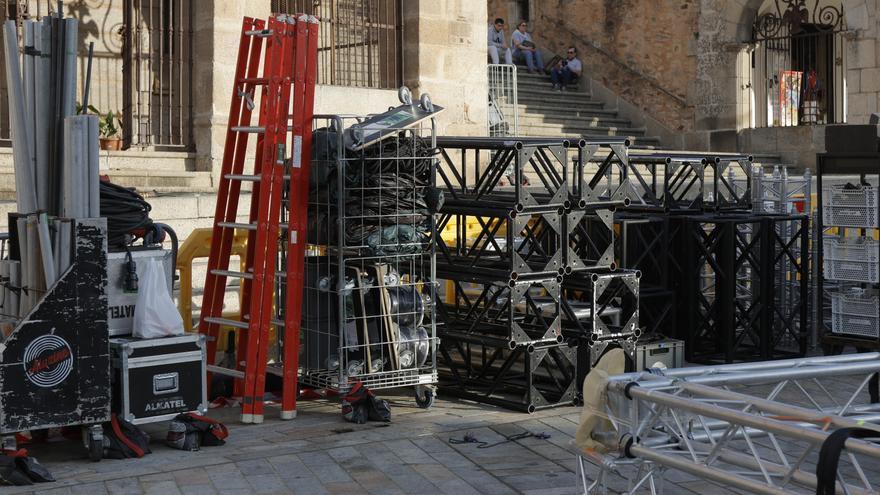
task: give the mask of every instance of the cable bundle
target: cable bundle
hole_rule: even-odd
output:
[[[100,185],[100,208],[101,216],[107,218],[108,230],[108,248],[124,249],[134,238],[132,231],[149,228],[153,223],[149,216],[151,205],[138,193],[130,189],[114,184],[102,181]]]
[[[365,246],[376,255],[386,255],[421,252],[428,246],[429,221],[431,213],[425,200],[425,193],[429,185],[431,165],[433,154],[429,141],[403,133],[396,139],[388,139],[367,148],[350,157],[346,169],[345,228],[346,244],[350,246]]]

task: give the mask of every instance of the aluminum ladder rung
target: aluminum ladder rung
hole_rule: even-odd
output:
[[[252,182],[261,182],[261,175],[243,174],[225,174],[224,178],[228,180],[236,180]],[[291,175],[286,174],[281,177],[285,180],[289,180]]]
[[[206,365],[206,371],[210,373],[215,373],[221,375],[234,377],[240,379],[245,379],[245,372],[243,371],[227,368],[214,365]]]
[[[248,30],[243,33],[248,36],[263,37],[270,37],[274,32],[270,29],[265,29],[261,30]]]
[[[221,228],[229,228],[234,229],[249,230],[251,231],[256,230],[256,225],[248,223],[228,222],[218,222],[217,226]]]
[[[239,229],[251,231],[255,231],[258,227],[254,224],[249,223],[229,222],[218,222],[216,225],[221,228],[226,228]],[[278,224],[279,230],[284,231],[288,230],[288,223],[282,222]]]
[[[265,127],[261,126],[235,126],[231,127],[231,132],[250,133],[255,133],[260,134],[265,133]]]
[[[238,278],[250,280],[253,280],[253,274],[251,273],[235,271],[227,270],[213,269],[210,273],[216,276],[220,276]]]
[[[207,317],[203,319],[205,322],[225,326],[229,326],[241,329],[249,329],[249,323],[237,320],[233,320],[225,318],[215,317]]]
[[[248,84],[263,85],[268,84],[269,80],[268,78],[258,77],[246,77],[238,80],[239,84]]]

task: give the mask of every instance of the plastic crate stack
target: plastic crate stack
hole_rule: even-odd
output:
[[[878,217],[878,187],[872,183],[848,183],[826,186],[823,190],[822,201],[823,247],[823,267],[825,286],[831,305],[831,334],[876,340],[880,337],[880,257],[880,243],[877,238],[880,221]]]
[[[621,190],[609,194],[585,182],[584,165],[599,153],[607,160],[627,161],[626,140],[593,141],[560,139],[438,137],[438,185],[446,195],[437,221],[437,277],[444,281],[442,299],[437,306],[439,338],[438,369],[444,393],[527,412],[578,402],[579,383],[601,351],[612,345],[623,347],[631,356],[640,332],[638,321],[638,272],[617,270],[614,247],[613,210],[628,203]]]

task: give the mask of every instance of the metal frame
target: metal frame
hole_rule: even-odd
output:
[[[836,152],[817,154],[816,190],[817,194],[816,215],[814,219],[816,231],[820,236],[824,236],[827,229],[833,227],[824,225],[824,216],[823,185],[837,176],[857,177],[863,182],[870,177],[875,178],[874,187],[880,187],[880,153],[856,152],[845,153]],[[821,343],[826,353],[839,353],[847,346],[852,346],[860,350],[880,350],[880,338],[867,338],[855,336],[831,334],[827,324],[830,307],[828,289],[845,288],[854,286],[866,289],[880,290],[880,284],[832,283],[825,279],[824,266],[824,242],[815,242],[816,255],[814,264],[815,268],[817,299],[815,310],[815,322]],[[838,232],[844,236],[847,230],[851,230],[862,236],[877,234],[877,229],[865,228],[841,227]],[[878,205],[877,217],[880,218],[880,205]],[[876,243],[878,251],[880,251],[880,243]]]
[[[302,340],[305,350],[301,359],[300,384],[346,392],[357,380],[372,389],[430,385],[437,382],[436,354],[437,340],[434,304],[436,300],[436,248],[428,235],[436,229],[436,219],[425,203],[425,193],[433,187],[436,174],[435,143],[435,124],[433,118],[423,120],[412,127],[388,134],[381,142],[353,150],[345,147],[345,130],[363,121],[361,117],[333,115],[315,115],[314,122],[313,182],[309,196],[308,225],[304,286]],[[413,355],[423,354],[424,359],[414,358],[414,364],[406,366],[399,356],[410,345],[414,346]],[[423,337],[403,337],[402,328],[411,329]],[[414,234],[409,237],[401,232],[411,226]]]
[[[578,462],[585,493],[604,493],[621,475],[629,493],[662,493],[663,478],[672,471],[679,471],[732,488],[763,494],[814,493],[817,480],[812,467],[820,445],[839,428],[866,427],[880,419],[880,405],[859,402],[866,389],[875,403],[878,397],[876,375],[880,368],[880,353],[868,353],[826,358],[810,358],[743,364],[674,369],[661,376],[648,373],[632,373],[610,377],[607,386],[607,399],[600,407],[613,426],[611,431],[593,431],[592,437],[602,442],[610,452],[604,455],[581,455]],[[880,461],[880,445],[864,440],[848,439],[837,473],[838,493],[876,493],[877,485],[866,477]],[[589,462],[599,464],[599,473],[590,485],[586,472]],[[809,408],[786,403],[794,398],[807,401]]]
[[[679,321],[685,322],[686,334],[677,337],[686,341],[687,361],[702,362],[767,359],[805,354],[808,342],[809,284],[809,225],[807,216],[797,215],[760,216],[742,214],[738,215],[710,215],[681,217],[677,220],[683,222],[680,241],[682,248],[683,268],[681,284],[683,297]],[[779,288],[774,274],[788,269],[789,282],[797,285],[799,299],[777,304],[776,292]]]

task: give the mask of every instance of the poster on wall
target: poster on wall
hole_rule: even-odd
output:
[[[780,71],[780,101],[780,126],[794,126],[798,125],[799,119],[800,94],[802,75],[802,71]]]

